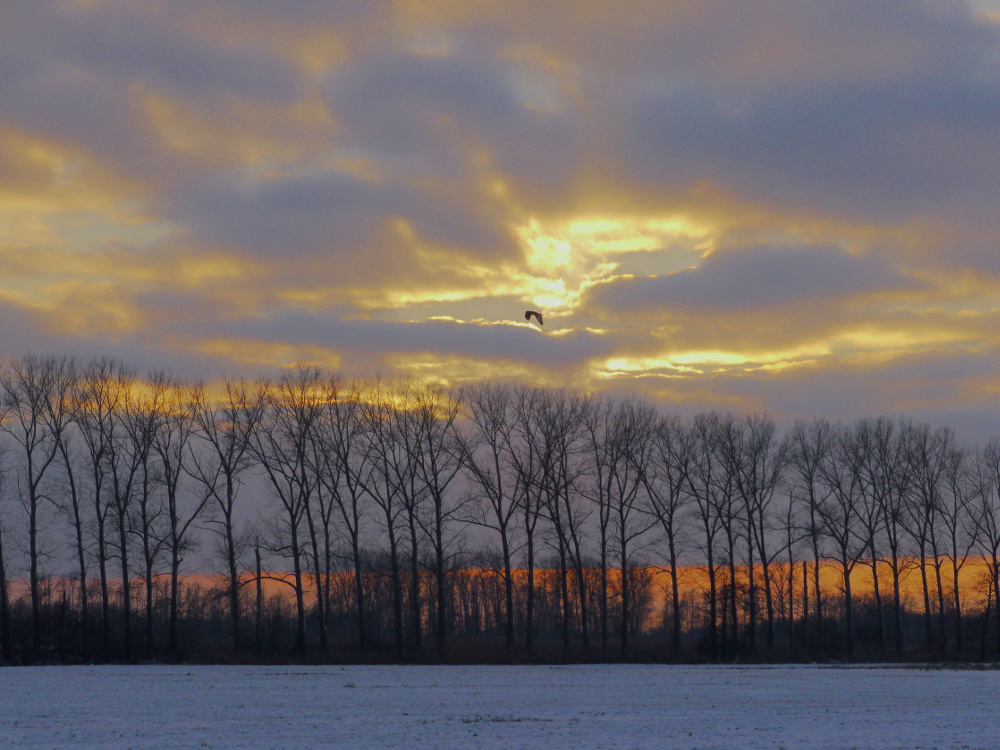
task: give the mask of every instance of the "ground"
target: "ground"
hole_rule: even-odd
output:
[[[547,667],[308,667],[130,666],[9,668],[0,670],[0,746],[28,747],[177,748],[434,748],[718,748],[1000,748],[1000,718],[994,699],[1000,692],[1000,671],[889,668],[680,666],[612,665]]]

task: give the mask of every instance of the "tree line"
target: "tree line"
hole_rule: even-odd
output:
[[[224,377],[217,389],[135,369],[117,360],[31,355],[5,361],[0,372],[0,657],[5,662],[156,658],[250,659],[266,653],[305,658],[536,658],[655,659],[1000,657],[1000,443],[974,449],[959,444],[953,431],[898,417],[799,421],[783,432],[766,413],[677,416],[635,396],[593,395],[514,382],[486,382],[455,388],[397,380],[351,378],[303,365],[257,380]]]

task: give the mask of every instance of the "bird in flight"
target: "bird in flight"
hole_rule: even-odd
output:
[[[542,313],[533,310],[529,310],[525,312],[525,320],[529,321],[533,315],[537,320],[539,325],[543,325]]]

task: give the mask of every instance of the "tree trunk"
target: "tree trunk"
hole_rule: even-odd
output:
[[[881,594],[878,572],[878,559],[875,553],[874,540],[870,539],[870,549],[871,553],[870,564],[873,582],[873,592],[875,600],[878,632],[878,645],[880,654],[884,654],[885,650],[886,640],[885,625],[883,611],[883,604]]]
[[[765,602],[767,621],[767,637],[766,648],[769,653],[773,651],[775,638],[773,592],[770,577],[770,570],[769,563],[765,556],[762,560],[762,573],[764,581],[765,595]]]
[[[148,473],[144,467],[143,474],[142,500],[141,513],[143,555],[145,579],[145,646],[147,658],[151,658],[154,650],[153,633],[153,583],[154,553],[150,545],[150,520],[148,516],[148,504],[149,496]]]
[[[589,633],[589,615],[587,603],[586,577],[582,562],[578,551],[575,565],[580,601],[580,615],[581,625],[582,647],[585,652],[589,651],[590,644]]]
[[[620,565],[622,610],[621,615],[621,657],[623,661],[627,660],[628,650],[629,595],[629,584],[627,564],[626,547],[625,540],[622,539],[621,561]]]
[[[111,643],[109,590],[107,570],[107,546],[105,536],[104,521],[102,517],[98,522],[98,556],[102,601],[102,650],[104,659],[108,659],[110,655]]]
[[[601,598],[600,605],[602,650],[606,652],[608,645],[608,587],[607,572],[608,568],[607,561],[607,547],[606,530],[601,528],[600,552],[601,574]]]
[[[794,592],[795,588],[794,584],[795,566],[794,560],[790,554],[789,565],[788,609],[788,633],[789,655],[794,657],[795,647],[794,606],[795,596]]]
[[[802,612],[802,639],[804,651],[809,649],[809,634],[808,630],[809,624],[809,588],[808,565],[805,559],[802,563],[803,587]]]
[[[229,588],[230,612],[232,625],[233,649],[235,653],[239,653],[242,647],[240,627],[239,575],[237,565],[234,535],[231,516],[226,516],[226,524],[227,561],[229,570],[230,582]]]
[[[398,543],[396,538],[394,526],[390,524],[388,529],[390,544],[391,583],[392,587],[395,647],[397,652],[401,652],[404,646],[403,635],[403,612],[402,587],[398,548]]]
[[[713,661],[718,661],[717,606],[717,591],[716,572],[714,562],[714,553],[712,545],[709,545],[707,549],[707,561],[709,580],[709,636],[711,657]]]
[[[731,537],[729,543],[729,560],[728,564],[730,579],[730,588],[728,605],[730,609],[731,627],[732,638],[731,643],[732,652],[731,656],[735,658],[739,651],[738,615],[737,604],[737,590],[735,556],[735,550]]]
[[[962,614],[960,594],[959,577],[960,568],[955,557],[952,561],[953,573],[954,605],[955,609],[956,645],[956,652],[960,659],[963,649],[962,636]]]
[[[33,659],[37,661],[41,658],[42,644],[38,559],[37,539],[38,529],[38,500],[35,487],[32,483],[32,464],[29,457],[28,467],[29,497],[29,572],[30,594],[32,617],[32,649]]]
[[[986,648],[987,634],[994,594],[992,577],[991,576],[988,585],[987,600],[982,619],[982,623],[980,637],[979,658],[980,662],[986,662]]]
[[[1000,660],[1000,560],[997,555],[997,551],[994,549],[992,555],[992,579],[994,599],[997,620],[996,635],[996,657]]]
[[[941,638],[940,645],[941,654],[947,653],[948,648],[947,643],[945,601],[942,582],[940,558],[935,548],[934,553],[934,564],[935,576],[937,587],[938,611],[938,619]]]
[[[672,654],[674,659],[678,659],[680,655],[681,618],[680,611],[679,585],[677,571],[678,562],[674,537],[670,535],[668,539],[669,559],[671,570],[671,591],[673,612],[672,613]]]
[[[898,555],[894,552],[891,560],[893,580],[894,631],[894,636],[897,658],[902,657],[903,647],[902,615],[901,594],[900,589],[901,585],[900,576],[900,569]]]
[[[822,593],[820,585],[820,559],[818,546],[814,546],[814,563],[813,567],[814,581],[814,588],[813,586],[815,604],[814,608],[816,620],[815,647],[816,654],[820,652],[823,646],[822,641],[822,622],[823,618],[822,599]]]
[[[290,540],[293,569],[297,621],[296,628],[296,651],[300,654],[304,654],[306,650],[305,615],[304,596],[302,577],[301,552],[298,537],[297,525],[293,520],[290,525]]]
[[[926,555],[926,551],[922,542],[919,551],[920,557],[920,561],[919,565],[921,577],[924,611],[925,637],[925,646],[928,657],[933,647],[932,630],[932,622],[929,591],[929,582],[927,574]]]
[[[534,611],[535,597],[534,564],[534,555],[533,534],[529,532],[527,540],[527,591],[526,614],[526,650],[529,655],[533,654],[534,646]]]
[[[512,564],[506,528],[501,528],[501,535],[504,568],[505,602],[506,609],[505,641],[508,654],[513,651],[515,633],[514,635],[513,587]]]
[[[842,565],[845,596],[847,652],[848,658],[853,658],[854,654],[854,629],[853,602],[851,584],[851,569],[846,558],[844,556],[841,561]]]
[[[127,517],[121,503],[119,503],[118,526],[119,536],[123,602],[123,637],[124,657],[126,661],[131,661],[132,655],[131,591],[127,549]]]
[[[564,653],[568,653],[570,648],[570,618],[568,594],[568,568],[566,560],[566,556],[565,543],[560,536],[559,547],[560,571],[560,594],[562,606],[562,627],[563,647]]]
[[[0,526],[0,656],[5,664],[10,664],[13,660],[11,636],[10,609],[3,543],[3,530]]]
[[[356,521],[352,534],[352,558],[354,570],[355,591],[357,610],[358,644],[360,651],[365,651],[367,647],[367,629],[365,613],[364,586],[358,526]]]
[[[63,450],[63,458],[66,464],[74,526],[77,557],[80,579],[80,588],[81,655],[84,662],[89,660],[90,648],[88,587],[85,548],[83,538],[83,520],[80,507],[80,500],[75,482],[75,477],[64,445],[60,439],[60,445]]]
[[[262,575],[261,556],[259,542],[255,546],[256,597],[255,616],[255,650],[259,655],[263,649],[263,598]]]
[[[749,615],[749,654],[756,654],[756,628],[757,616],[754,553],[753,513],[749,510],[748,515],[747,541],[748,551],[748,593]],[[735,580],[734,582],[734,593],[735,591]]]
[[[318,539],[312,515],[311,508],[307,506],[305,510],[310,543],[313,554],[313,576],[315,588],[316,606],[316,613],[318,622],[319,648],[320,652],[325,652],[327,647],[327,636],[326,609],[324,605],[322,582],[322,564]]]
[[[436,637],[438,654],[444,653],[446,634],[446,597],[445,562],[443,532],[443,520],[441,514],[442,507],[441,500],[438,496],[435,501],[435,569],[437,596],[437,630]]]
[[[175,661],[179,654],[178,623],[180,550],[175,538],[171,546],[170,610],[169,617],[168,650]]]
[[[416,530],[416,520],[412,511],[409,516],[409,524],[411,548],[411,572],[410,590],[413,624],[414,649],[418,654],[422,649],[422,628],[421,599],[418,554],[418,542]]]
[[[99,471],[96,467],[94,473],[95,490],[94,503],[98,534],[97,555],[99,569],[101,592],[102,630],[102,653],[104,660],[109,658],[111,645],[109,592],[107,570],[107,547],[105,523],[106,517],[102,510],[101,490],[103,482]]]

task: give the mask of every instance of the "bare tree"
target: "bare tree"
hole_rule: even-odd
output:
[[[906,461],[907,423],[900,423],[895,440],[882,446],[886,456],[882,463],[887,468],[881,473],[882,481],[886,483],[883,506],[884,520],[883,524],[889,553],[888,559],[893,585],[894,637],[897,657],[903,654],[903,606],[901,590],[903,574],[908,567],[908,553],[904,546],[906,535],[906,512],[907,498],[912,480]]]
[[[632,471],[626,437],[629,433],[627,404],[605,397],[590,399],[582,413],[587,444],[590,479],[586,491],[597,509],[599,557],[601,571],[600,598],[601,648],[607,650],[609,631],[608,573],[615,542],[616,525],[615,509],[624,503],[621,509],[631,518],[631,510],[636,501],[643,474]],[[627,602],[627,582],[623,578],[622,589]],[[629,542],[626,538],[625,550],[627,555]],[[619,544],[619,563],[622,558]],[[625,536],[630,537],[627,529]]]
[[[301,366],[283,372],[273,386],[266,384],[264,392],[266,405],[260,426],[253,434],[252,450],[254,457],[268,478],[274,495],[279,501],[284,511],[285,529],[288,535],[288,548],[293,570],[297,617],[296,648],[302,654],[306,649],[305,612],[302,567],[303,546],[300,540],[300,524],[305,518],[313,554],[315,586],[321,651],[326,649],[327,640],[322,593],[322,560],[316,528],[309,510],[319,482],[312,451],[318,439],[317,433],[326,404],[326,393],[321,372],[317,368]]]
[[[813,587],[815,619],[815,650],[820,650],[822,646],[823,601],[820,583],[820,569],[823,558],[821,546],[823,537],[822,518],[819,511],[827,496],[827,491],[820,480],[822,467],[828,459],[833,431],[831,424],[825,420],[814,420],[810,422],[798,421],[792,428],[789,439],[789,464],[792,492],[801,497],[806,506],[805,530],[810,543],[813,559]]]
[[[160,480],[166,494],[166,515],[167,525],[166,542],[170,559],[170,577],[168,647],[170,653],[175,659],[179,652],[178,622],[180,569],[185,555],[195,544],[189,533],[208,500],[210,494],[203,492],[185,504],[181,483],[190,468],[190,452],[194,427],[189,387],[161,373],[153,373],[151,383],[161,383],[165,390],[153,438],[153,449],[158,457],[161,470]]]
[[[318,477],[339,513],[350,543],[350,559],[353,570],[357,613],[358,645],[363,652],[367,647],[367,637],[361,535],[370,499],[363,482],[369,475],[369,446],[365,433],[366,426],[363,417],[361,384],[356,381],[347,383],[337,374],[326,379],[324,399],[327,405],[323,411],[317,426],[321,449],[318,455],[321,462]]]
[[[801,541],[807,538],[808,534],[800,517],[803,503],[798,499],[794,488],[789,491],[788,502],[784,507],[781,517],[784,546],[787,557],[787,612],[788,644],[789,655],[794,656],[796,649],[795,601],[796,549]],[[808,574],[806,564],[803,560],[802,572],[803,580],[803,607],[802,612],[803,638],[805,642],[808,625]]]
[[[4,512],[7,490],[7,482],[6,447],[0,442],[0,658],[4,663],[9,664],[13,662],[10,607],[6,561],[4,546],[5,523]],[[5,417],[0,411],[0,418]]]
[[[719,508],[723,507],[722,497],[732,492],[731,482],[725,469],[725,462],[718,457],[715,442],[715,426],[718,416],[713,414],[701,414],[695,418],[690,428],[692,435],[693,456],[687,478],[687,490],[693,499],[698,523],[703,534],[702,541],[709,581],[709,608],[708,619],[710,656],[715,661],[719,655],[718,616],[718,585],[717,552],[718,538],[725,522]]]
[[[826,491],[817,508],[825,533],[834,543],[841,574],[845,605],[847,656],[853,658],[855,645],[854,612],[851,574],[866,550],[864,534],[859,533],[862,483],[860,457],[851,431],[838,424],[832,431],[830,449],[820,467],[820,480],[825,486]]]
[[[32,652],[36,659],[41,656],[42,644],[41,600],[39,583],[41,550],[40,545],[40,532],[42,524],[43,479],[58,454],[59,442],[48,419],[56,387],[63,372],[71,364],[67,358],[27,356],[9,361],[0,373],[0,400],[6,416],[0,422],[0,429],[10,437],[15,444],[20,459],[17,465],[17,482],[21,490],[20,497],[28,522],[29,568],[29,580],[32,620]]]
[[[153,653],[154,586],[156,566],[166,540],[161,525],[166,511],[156,490],[162,483],[153,464],[154,453],[153,448],[167,393],[168,382],[162,375],[154,374],[148,382],[130,390],[126,397],[125,416],[125,434],[137,468],[134,512],[129,519],[130,532],[139,536],[142,557],[145,600],[145,643],[147,656]]]
[[[643,479],[648,473],[652,454],[652,437],[656,414],[651,405],[634,398],[627,398],[619,401],[608,415],[609,419],[606,426],[606,440],[609,499],[621,580],[621,658],[627,658],[630,608],[630,591],[628,574],[634,547],[657,522],[641,512]]]
[[[90,640],[90,625],[88,591],[87,560],[88,546],[85,537],[85,514],[84,501],[78,479],[70,427],[74,420],[75,406],[74,401],[79,375],[79,370],[74,360],[65,360],[58,369],[53,382],[52,397],[48,403],[45,418],[49,430],[55,439],[65,480],[64,503],[54,499],[58,508],[69,517],[73,529],[80,584],[80,639],[84,661],[89,658]]]
[[[683,529],[683,513],[690,499],[687,487],[695,455],[694,433],[685,426],[677,416],[660,417],[654,428],[653,453],[648,470],[643,477],[644,488],[648,499],[648,511],[659,524],[667,544],[668,562],[671,584],[671,611],[672,615],[671,632],[672,654],[675,659],[679,657],[680,651],[681,621],[679,579],[679,562]]]
[[[122,595],[123,647],[126,660],[132,657],[132,593],[129,540],[131,535],[131,515],[137,490],[140,494],[140,502],[144,501],[148,493],[147,469],[155,419],[155,411],[136,382],[136,371],[121,365],[115,372],[113,388],[120,394],[118,400],[119,408],[111,412],[107,448],[104,455],[110,487],[117,533],[117,553],[120,564]],[[144,549],[144,557],[149,560],[151,551]]]
[[[884,619],[878,573],[878,563],[888,564],[892,579],[893,590],[894,642],[897,656],[902,656],[903,646],[901,584],[904,562],[903,540],[906,518],[906,497],[911,480],[906,458],[908,426],[904,424],[897,425],[892,419],[882,418],[861,420],[856,427],[863,479],[864,509],[864,524],[868,539],[878,618],[880,647],[885,643]],[[885,551],[877,549],[879,539],[885,542]],[[873,520],[871,512],[877,514]]]
[[[916,543],[924,603],[925,639],[928,652],[933,647],[931,602],[927,565],[928,555],[933,553],[934,567],[938,580],[939,609],[943,610],[943,595],[940,584],[940,559],[937,546],[938,511],[940,507],[940,498],[949,456],[954,449],[954,433],[947,429],[933,430],[927,425],[916,425],[907,430],[907,468],[911,481],[906,503],[906,528]],[[945,649],[945,635],[942,629],[941,651]],[[942,610],[940,617],[942,626],[944,615]]]
[[[400,520],[406,506],[403,500],[410,462],[397,429],[400,423],[395,413],[402,405],[395,398],[397,389],[378,378],[361,403],[362,418],[365,425],[363,432],[366,446],[363,452],[370,457],[367,474],[360,480],[380,510],[381,522],[385,529],[389,545],[390,575],[392,595],[394,640],[397,652],[404,648],[403,597],[400,558]]]
[[[989,595],[995,599],[1000,597],[1000,443],[994,438],[975,458],[972,477],[975,492],[972,510],[975,527],[975,538],[978,551],[985,557],[989,575]],[[1000,606],[996,606],[996,653],[1000,656]],[[986,623],[989,616],[987,611],[984,626],[984,640]]]
[[[392,472],[402,505],[409,545],[409,594],[412,622],[413,647],[416,652],[421,652],[423,641],[423,613],[420,577],[420,543],[422,538],[420,520],[427,495],[420,483],[417,466],[419,455],[417,447],[420,437],[420,422],[413,384],[405,382],[400,384],[395,394],[396,407],[392,414],[392,433],[398,448],[396,459],[388,467]]]
[[[709,498],[714,507],[725,543],[724,553],[728,576],[726,606],[723,610],[723,643],[725,639],[727,614],[731,625],[731,637],[730,648],[734,656],[740,651],[738,605],[738,549],[741,539],[746,541],[748,553],[748,572],[752,571],[753,537],[748,507],[741,499],[737,487],[737,466],[732,457],[733,451],[727,447],[736,431],[738,418],[732,412],[724,415],[712,414],[699,421],[699,428],[707,431],[707,447],[714,455],[714,472],[707,478],[712,482]],[[754,613],[752,581],[747,604],[752,622]]]
[[[96,528],[96,553],[99,569],[101,592],[102,649],[105,658],[110,654],[111,644],[109,588],[107,565],[109,559],[108,516],[112,507],[106,492],[107,456],[110,451],[115,415],[122,405],[124,395],[116,375],[120,367],[116,361],[108,358],[90,360],[83,368],[73,394],[74,422],[82,439],[88,466],[90,484],[88,491],[94,512],[92,518]]]
[[[737,490],[742,500],[748,525],[748,548],[750,552],[748,564],[750,608],[751,652],[755,641],[755,617],[756,605],[753,549],[756,548],[761,565],[764,585],[767,622],[767,648],[770,652],[774,647],[774,609],[770,567],[783,548],[770,549],[768,543],[771,524],[771,507],[785,468],[788,443],[778,439],[776,423],[769,415],[754,413],[742,417],[728,433],[732,437],[721,442],[731,464]]]
[[[209,398],[203,385],[196,386],[191,390],[192,413],[198,437],[206,450],[193,453],[192,474],[201,484],[219,515],[211,522],[220,538],[229,578],[229,599],[234,651],[239,651],[242,646],[240,626],[240,583],[238,561],[240,550],[240,538],[235,526],[236,501],[244,477],[253,467],[251,448],[254,435],[260,424],[266,404],[264,388],[261,382],[253,386],[243,379],[224,378],[220,399],[215,403]]]
[[[955,448],[947,458],[945,473],[945,491],[941,499],[939,514],[946,539],[944,556],[949,560],[951,566],[956,645],[956,653],[961,655],[963,650],[962,605],[960,575],[977,543],[977,528],[973,514],[973,503],[976,496],[976,487],[968,461],[968,455],[962,448]]]
[[[886,641],[884,611],[879,576],[879,569],[883,551],[881,544],[888,492],[892,487],[892,481],[884,481],[884,475],[891,474],[893,468],[887,465],[890,451],[889,447],[893,441],[893,424],[884,418],[879,420],[861,419],[850,428],[851,449],[857,453],[856,460],[860,480],[858,484],[860,494],[859,513],[859,527],[864,545],[868,551],[867,560],[871,573],[878,628],[878,649],[884,652]]]
[[[512,560],[514,549],[520,480],[510,448],[515,419],[513,393],[509,385],[496,383],[484,383],[463,390],[461,399],[469,426],[462,442],[463,466],[477,489],[477,503],[470,504],[467,519],[472,523],[494,530],[499,538],[504,580],[506,649],[512,651],[514,643],[514,610]]]
[[[433,573],[435,578],[437,623],[436,634],[438,651],[443,652],[445,644],[447,619],[446,565],[450,547],[454,541],[450,527],[462,505],[454,500],[452,486],[462,467],[462,447],[457,431],[456,422],[460,409],[460,402],[456,394],[443,388],[427,385],[417,393],[414,413],[417,431],[415,444],[416,454],[415,464],[421,483],[427,494],[429,513],[422,520],[422,528],[429,539],[433,550]]]
[[[582,538],[582,527],[589,514],[579,503],[579,492],[582,467],[579,461],[582,416],[586,408],[585,402],[574,395],[561,391],[539,391],[535,414],[537,425],[536,434],[541,442],[539,446],[542,513],[546,515],[552,527],[559,566],[559,596],[562,606],[563,650],[568,651],[570,647],[571,608],[569,595],[568,572],[571,564],[575,573],[581,612],[581,633],[585,648],[589,647],[589,635],[587,625],[587,593],[583,567]]]

